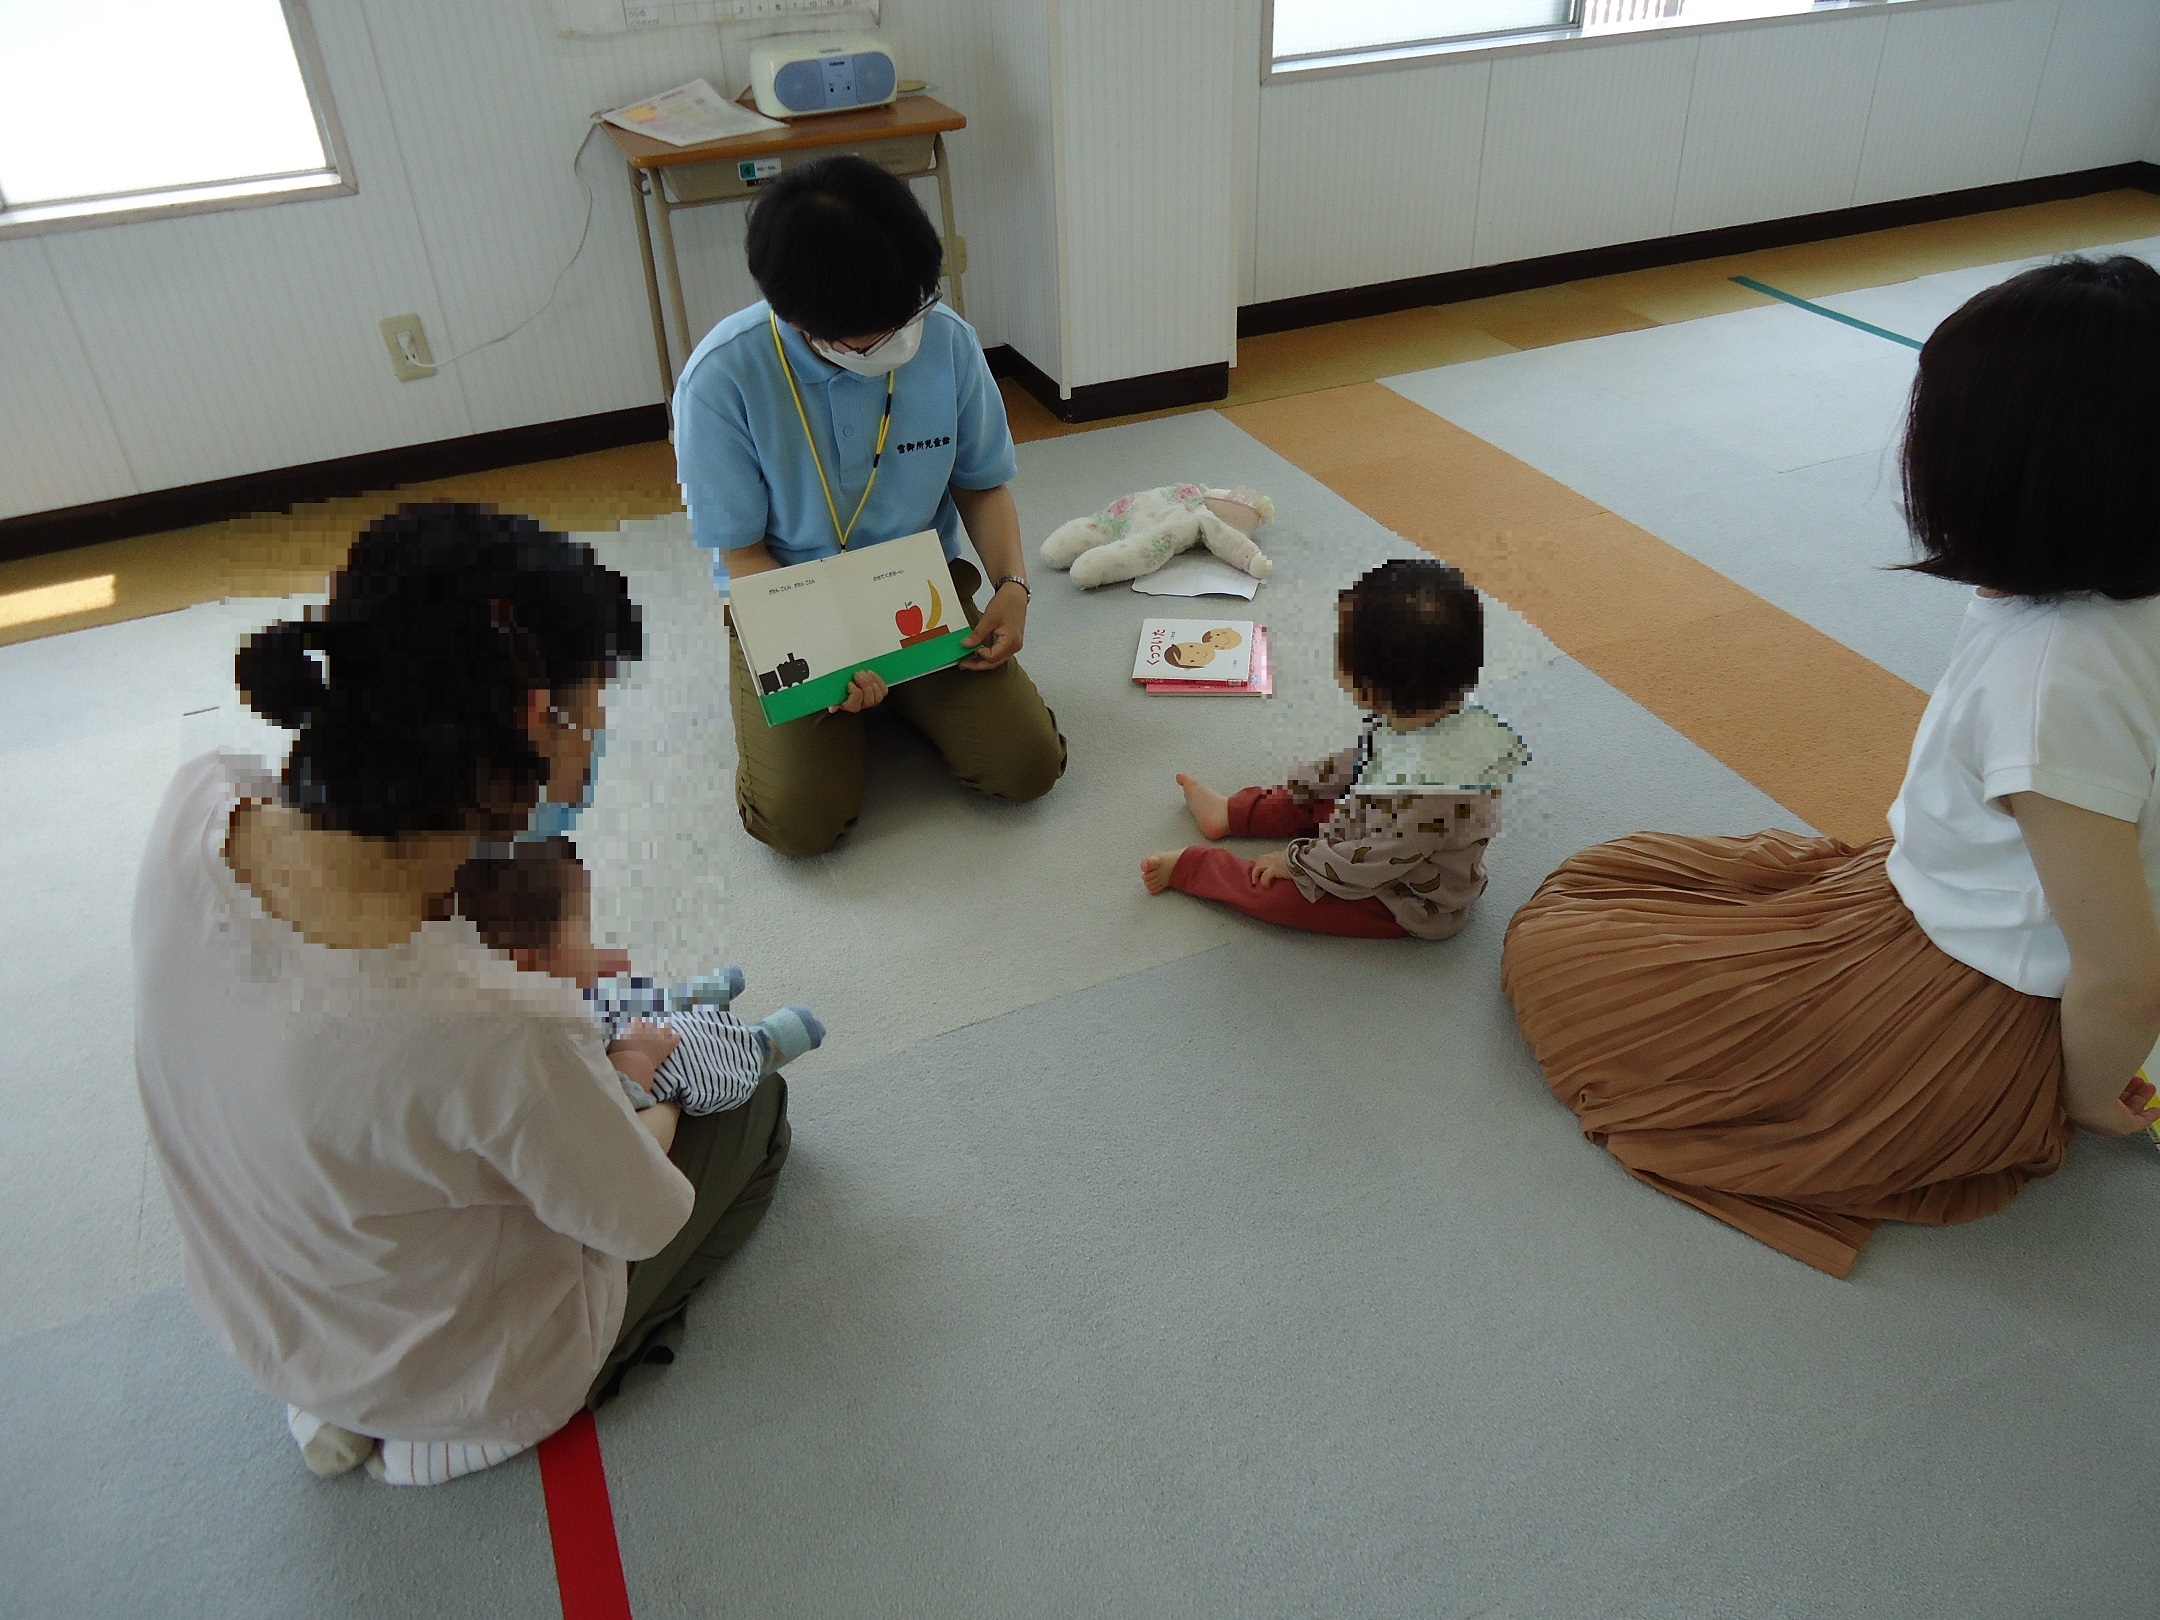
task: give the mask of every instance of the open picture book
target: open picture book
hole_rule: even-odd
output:
[[[927,531],[812,562],[730,579],[729,612],[769,724],[777,726],[843,702],[854,674],[867,668],[893,685],[948,667],[970,655],[962,642],[969,627],[936,532]]]

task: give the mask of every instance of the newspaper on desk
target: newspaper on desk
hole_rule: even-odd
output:
[[[787,126],[725,99],[706,80],[698,79],[642,101],[603,114],[610,124],[681,148],[729,138],[782,129]]]

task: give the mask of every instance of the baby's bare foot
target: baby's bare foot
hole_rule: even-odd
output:
[[[1188,811],[1201,833],[1210,840],[1220,840],[1229,833],[1228,797],[1197,778],[1181,773],[1175,778],[1183,791]]]
[[[1146,857],[1140,862],[1144,885],[1150,894],[1161,894],[1169,888],[1172,875],[1181,851],[1164,851]]]

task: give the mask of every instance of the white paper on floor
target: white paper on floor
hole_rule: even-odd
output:
[[[1260,580],[1208,553],[1190,551],[1172,559],[1153,573],[1139,576],[1130,581],[1132,590],[1148,595],[1193,597],[1219,595],[1252,599],[1261,584]]]

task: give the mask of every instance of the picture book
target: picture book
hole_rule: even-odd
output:
[[[1255,623],[1223,619],[1149,619],[1143,622],[1133,673],[1134,680],[1145,683],[1166,682],[1204,682],[1219,686],[1244,686],[1250,678]]]
[[[970,655],[962,643],[968,624],[936,532],[927,531],[812,562],[731,579],[729,610],[768,723],[776,726],[843,702],[854,673],[867,668],[894,685],[949,666]]]
[[[1200,695],[1245,695],[1266,697],[1272,695],[1272,675],[1270,666],[1268,633],[1265,626],[1255,624],[1251,637],[1251,652],[1248,678],[1240,683],[1202,680],[1149,680],[1142,683],[1144,690],[1151,694]]]

